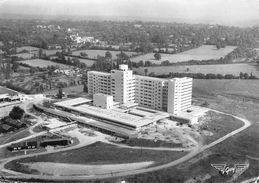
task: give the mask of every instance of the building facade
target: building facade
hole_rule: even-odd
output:
[[[88,81],[88,93],[92,95],[96,93],[101,93],[109,95],[111,94],[111,74],[109,73],[100,72],[96,71],[91,71],[87,73],[88,75],[87,79]]]
[[[133,72],[132,70],[128,70],[128,65],[119,65],[119,69],[117,70],[112,70],[111,73],[111,94],[116,102],[122,103],[122,104],[130,102],[134,103],[135,101],[135,80],[133,76]]]
[[[97,107],[99,107],[105,109],[111,109],[113,106],[113,96],[100,93],[97,93],[93,95],[93,105]]]
[[[112,70],[111,73],[105,73],[93,71],[88,71],[88,86],[89,94],[101,93],[113,96],[113,100],[122,104],[129,103],[137,103],[141,106],[158,110],[163,110],[173,114],[188,110],[191,106],[192,92],[192,78],[183,78],[163,79],[157,78],[138,75],[133,75],[132,71],[128,69],[128,65],[120,65],[118,70]]]

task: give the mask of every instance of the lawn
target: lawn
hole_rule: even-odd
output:
[[[29,129],[24,129],[20,131],[13,135],[4,142],[7,143],[17,140],[27,137],[31,135],[29,131],[27,130]]]
[[[253,102],[259,100],[259,80],[210,80],[198,79],[194,79],[193,82],[193,94],[196,95],[224,95],[231,95],[243,100],[248,99],[250,98]]]
[[[87,67],[91,67],[92,65],[96,63],[96,61],[88,59],[78,58],[77,58],[80,62],[86,64]],[[66,60],[68,59],[68,56],[65,56]],[[74,57],[70,57],[71,61],[73,58]]]
[[[147,161],[155,161],[155,164],[159,164],[168,162],[179,158],[186,154],[186,152],[157,151],[147,150],[140,150],[124,148],[120,148],[113,145],[106,144],[98,142],[89,146],[88,146],[73,150],[66,151],[58,153],[54,153],[46,155],[42,155],[35,157],[24,158],[16,161],[9,162],[6,166],[7,168],[12,169],[18,171],[23,171],[19,168],[22,162],[54,162],[58,163],[79,164],[108,164],[125,163],[129,163]]]
[[[138,62],[142,60],[145,61],[150,61],[153,63],[160,63],[163,61],[167,60],[172,63],[182,62],[192,60],[196,60],[200,61],[203,60],[218,59],[222,57],[224,57],[229,53],[233,51],[236,47],[234,46],[227,46],[224,48],[218,49],[213,45],[202,45],[201,47],[192,49],[190,50],[175,54],[161,54],[161,60],[158,60],[160,61],[154,59],[154,53],[150,53],[132,58],[131,61],[136,62]]]
[[[198,127],[202,130],[208,131],[214,133],[211,136],[202,134],[203,140],[203,144],[208,144],[214,141],[243,126],[244,125],[243,122],[231,116],[217,113],[212,111],[208,111],[204,117],[203,116],[204,123]]]
[[[40,49],[39,48],[30,46],[24,46],[22,47],[17,47],[16,49],[17,53],[19,53],[23,51],[24,50],[28,51],[29,52],[36,52]]]
[[[105,50],[80,50],[72,52],[72,55],[79,56],[80,56],[80,53],[83,52],[87,54],[89,58],[93,58],[96,59],[98,55],[103,56],[105,56],[105,53],[108,51],[112,54],[112,58],[114,59],[118,58],[115,56],[121,52],[119,51],[115,51]],[[129,56],[135,55],[138,53],[134,52],[130,52],[124,51],[124,53],[125,53]]]
[[[39,59],[31,59],[33,60],[28,60],[18,61],[18,63],[24,63],[29,65],[33,67],[42,67],[40,68],[51,66],[57,66],[61,68],[61,69],[65,69],[70,67],[68,66],[63,64],[57,63],[51,61]]]
[[[126,144],[130,146],[147,147],[162,147],[177,148],[181,148],[183,147],[181,143],[179,143],[167,142],[159,140],[155,142],[154,140],[143,139],[137,138],[131,138],[133,139],[129,139],[124,142]]]
[[[237,112],[240,115],[252,120],[256,122],[250,127],[238,134],[207,150],[197,156],[186,162],[177,166],[162,170],[150,173],[143,174],[126,177],[126,181],[133,183],[142,182],[156,183],[157,182],[198,182],[211,183],[236,182],[240,182],[243,180],[257,176],[259,168],[258,160],[254,160],[254,159],[250,157],[259,158],[259,135],[258,131],[259,131],[258,115],[259,105],[254,106],[251,102],[245,102],[245,105],[249,108],[246,110],[241,110]],[[230,181],[233,175],[225,176],[220,175],[218,171],[214,169],[211,165],[216,163],[225,163],[232,166],[235,164],[249,163],[249,168],[235,181]],[[228,98],[221,101],[214,100],[210,103],[216,108],[223,111],[228,112]],[[236,105],[237,101],[231,100],[232,105]],[[249,110],[253,108],[255,110]]]
[[[240,63],[238,64],[226,64],[206,65],[183,65],[167,66],[147,67],[133,68],[133,70],[140,74],[144,75],[145,73],[145,69],[148,69],[148,75],[152,72],[156,74],[169,74],[170,72],[177,73],[197,73],[210,74],[208,73],[217,74],[221,74],[223,75],[228,74],[232,74],[236,76],[239,76],[240,72],[247,73],[250,75],[250,73],[259,78],[259,64],[257,64],[253,63],[253,64]]]
[[[17,94],[17,93],[7,88],[0,86],[0,94],[6,94],[7,93],[12,95],[13,94]]]

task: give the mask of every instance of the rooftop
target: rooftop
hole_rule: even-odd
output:
[[[89,71],[89,73],[97,74],[102,75],[110,76],[112,74],[109,73],[97,71]]]
[[[60,102],[55,103],[55,105],[64,107],[69,106],[73,106],[87,103],[93,101],[90,99],[88,99],[80,97],[78,98],[65,100]]]
[[[107,120],[125,125],[129,126],[133,128],[136,128],[147,125],[154,122],[164,118],[169,117],[169,114],[167,113],[162,112],[158,111],[154,111],[153,113],[142,110],[139,110],[135,109],[135,114],[132,114],[126,113],[127,111],[116,110],[119,108],[108,109],[104,109],[86,104],[86,102],[82,102],[84,100],[81,98],[79,98],[78,101],[81,101],[81,104],[77,105],[78,106],[73,105],[75,99],[65,101],[65,103],[59,102],[54,105],[56,105],[61,106],[65,108],[73,110],[78,112],[84,114]]]
[[[164,81],[168,81],[168,79],[157,78],[155,77],[146,76],[138,75],[134,75],[136,79],[137,78],[141,79],[141,78],[146,80],[150,80],[163,82]]]

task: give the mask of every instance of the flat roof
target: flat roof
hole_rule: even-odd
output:
[[[147,80],[160,81],[160,82],[164,81],[168,81],[168,79],[157,78],[155,77],[146,76],[138,75],[133,75],[137,78]]]
[[[102,75],[111,76],[111,74],[109,73],[97,71],[89,71],[89,73],[99,74]]]
[[[56,102],[55,105],[64,107],[68,106],[72,106],[86,103],[93,101],[90,99],[88,99],[80,97],[78,98],[65,100],[60,102]]]
[[[143,110],[145,109],[136,107],[135,112],[139,113],[144,114],[143,117],[136,115],[127,113],[126,114],[127,110],[120,110],[119,108],[105,109],[86,104],[87,102],[85,101],[90,101],[89,99],[83,100],[85,98],[76,98],[78,99],[73,99],[55,103],[55,105],[69,109],[84,114],[97,117],[98,118],[103,119],[117,123],[134,128],[136,128],[150,124],[159,120],[170,116],[169,114],[164,112],[152,110],[152,112],[147,111],[150,109]]]
[[[11,96],[8,94],[0,94],[0,99],[5,98],[9,98]]]

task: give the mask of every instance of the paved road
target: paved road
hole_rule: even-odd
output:
[[[259,183],[259,176],[257,177],[251,178],[241,182],[242,183]]]
[[[155,171],[166,168],[172,167],[184,162],[194,157],[205,150],[214,146],[218,144],[232,136],[244,130],[250,126],[251,124],[248,120],[229,114],[217,111],[216,112],[232,116],[242,121],[243,121],[244,125],[241,128],[237,129],[215,141],[210,144],[200,147],[195,148],[195,149],[186,155],[174,161],[161,165],[154,167],[152,167],[124,172],[114,172],[111,174],[92,175],[78,176],[45,176],[39,175],[23,174],[23,173],[18,175],[17,172],[11,172],[7,170],[6,172],[12,173],[15,175],[11,176],[6,176],[6,178],[19,178],[30,179],[32,178],[50,180],[85,180],[102,179],[114,177],[120,177],[138,174],[150,172]],[[21,157],[14,157],[2,164],[2,168],[5,166],[3,165],[12,160],[23,158]],[[71,147],[71,149],[74,149],[79,147]],[[34,155],[36,154],[27,156],[26,157],[32,156],[36,156]],[[68,149],[66,149],[62,149],[58,151],[66,150]],[[2,169],[3,172],[7,169]],[[43,153],[46,154],[48,153]]]

